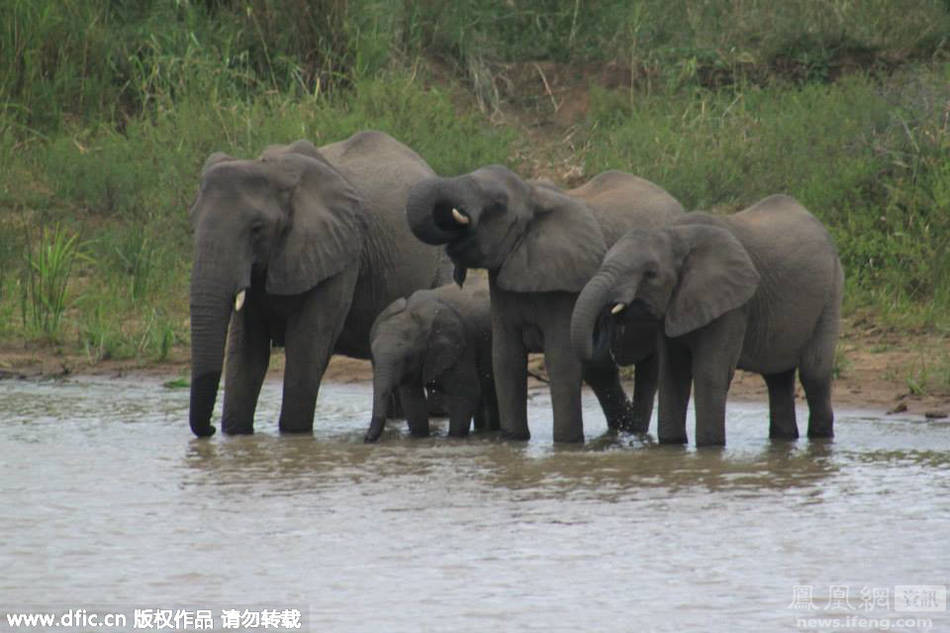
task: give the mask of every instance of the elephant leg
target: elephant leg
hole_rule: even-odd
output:
[[[514,440],[529,440],[530,436],[527,420],[527,354],[520,329],[493,318],[492,356],[495,390],[497,396],[500,424],[504,438]]]
[[[769,437],[773,439],[795,439],[799,437],[796,419],[794,392],[795,367],[787,371],[775,374],[765,375],[764,378],[768,388],[770,415]]]
[[[387,419],[403,419],[405,416],[404,410],[397,390],[394,390],[390,397],[386,415]]]
[[[483,396],[475,411],[475,430],[485,432],[497,431],[502,427],[498,418],[498,402],[493,395],[490,399]]]
[[[583,379],[592,389],[597,397],[606,419],[608,428],[612,430],[620,430],[636,432],[642,432],[637,426],[634,416],[633,407],[621,385],[618,367],[611,363],[589,363],[583,367]]]
[[[834,436],[834,417],[831,398],[835,350],[838,335],[839,309],[837,305],[827,308],[818,324],[811,340],[804,350],[800,360],[799,375],[809,407],[809,421],[807,434],[809,438],[829,438]]]
[[[500,424],[498,406],[498,402],[493,379],[490,372],[480,372],[478,378],[480,386],[480,401],[476,411],[475,424],[475,429],[481,431],[496,431],[500,429]]]
[[[401,385],[398,389],[403,406],[411,435],[415,437],[426,437],[430,435],[428,404],[423,385],[419,384]]]
[[[695,375],[696,369],[694,365],[695,410],[696,420],[695,440],[698,447],[705,446],[725,446],[725,414],[727,393],[732,376],[732,371],[728,369],[718,368],[712,371],[700,370],[699,375]]]
[[[227,434],[253,434],[253,422],[258,396],[268,367],[270,355],[270,340],[266,323],[260,307],[254,302],[248,302],[244,310],[236,313],[232,316],[228,337],[228,341],[222,424],[222,431]]]
[[[668,444],[687,444],[686,420],[688,404],[690,397],[692,378],[692,361],[689,349],[677,341],[665,339],[658,344],[659,371],[658,442]]]
[[[693,348],[693,367],[696,425],[695,440],[697,446],[725,446],[725,421],[727,393],[740,355],[745,333],[746,323],[744,312],[731,312],[712,322],[700,331]]]
[[[807,434],[809,438],[830,438],[834,436],[833,426],[834,416],[831,401],[832,388],[831,383],[831,376],[817,378],[809,375],[801,374],[801,379],[809,408],[809,422]]]
[[[449,437],[467,437],[472,423],[473,417],[476,413],[478,408],[476,403],[464,397],[455,396],[448,398],[449,421]]]
[[[287,321],[285,336],[286,359],[279,430],[286,433],[310,433],[313,429],[315,407],[321,380],[348,313],[357,276],[357,270],[345,270],[310,290],[302,300],[301,309],[290,316]]]
[[[648,433],[659,381],[659,356],[655,353],[635,363],[635,369],[633,411],[633,431],[637,433]]]
[[[544,332],[544,358],[550,381],[554,427],[553,438],[556,443],[580,443],[584,441],[581,395],[581,385],[584,367],[574,352],[570,342],[568,321],[562,327],[560,323]]]
[[[472,427],[475,432],[483,432],[487,430],[486,412],[482,402],[479,402],[476,406],[472,421]]]

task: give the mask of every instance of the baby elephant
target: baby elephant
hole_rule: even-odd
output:
[[[473,279],[462,289],[451,284],[430,290],[420,290],[391,304],[375,320],[370,334],[374,379],[374,398],[372,420],[365,436],[367,443],[376,441],[384,429],[388,402],[393,392],[398,394],[413,436],[429,435],[428,408],[425,390],[442,395],[450,417],[449,436],[465,437],[474,417],[475,429],[497,431],[499,422],[492,370],[490,301],[487,284]]]
[[[797,438],[794,392],[796,368],[810,408],[808,437],[832,437],[831,382],[843,287],[843,273],[832,239],[819,221],[791,197],[776,194],[731,217],[696,212],[684,216],[665,229],[628,231],[608,252],[597,274],[588,283],[577,300],[572,316],[572,342],[581,359],[590,358],[594,336],[609,336],[611,341],[624,339],[615,333],[648,322],[662,322],[658,438],[663,443],[686,443],[686,413],[692,383],[695,387],[696,445],[724,445],[726,394],[736,367],[762,374],[768,386],[770,409],[770,438]]]

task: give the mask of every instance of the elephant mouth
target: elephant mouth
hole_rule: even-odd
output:
[[[432,215],[433,221],[437,228],[442,231],[448,233],[456,233],[461,234],[473,227],[472,217],[467,211],[449,201],[437,201],[433,208]]]
[[[608,305],[607,309],[613,319],[622,322],[653,322],[661,320],[662,316],[656,309],[645,301],[638,298],[629,303],[617,302]]]
[[[486,258],[474,234],[462,234],[461,236],[449,242],[446,246],[446,252],[453,262],[471,268],[478,268],[486,266]]]

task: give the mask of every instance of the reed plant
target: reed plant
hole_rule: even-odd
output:
[[[59,335],[62,318],[68,307],[68,288],[74,265],[81,256],[78,235],[61,226],[43,229],[36,245],[31,245],[26,252],[25,282],[23,286],[22,317],[25,326],[50,341],[56,341]]]

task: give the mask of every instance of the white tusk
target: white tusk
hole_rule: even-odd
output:
[[[234,310],[237,312],[241,310],[245,302],[246,290],[242,290],[235,296]]]
[[[617,303],[611,310],[611,314],[615,315],[624,310],[626,306],[625,305],[624,303]]]
[[[456,222],[460,224],[466,225],[470,223],[470,218],[463,214],[459,212],[456,208],[451,208],[452,215]]]

